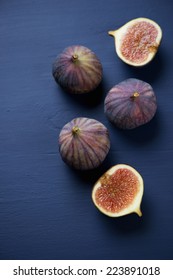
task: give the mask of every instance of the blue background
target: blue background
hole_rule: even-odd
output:
[[[70,0],[41,0],[0,0],[0,7],[0,259],[173,259],[173,131],[172,127],[173,115],[173,35],[173,2],[169,0],[160,1],[152,0],[115,1],[111,0]],[[74,171],[63,163],[58,152],[57,139],[62,126],[76,116],[82,116],[94,118],[105,124],[110,131],[111,143],[111,150],[103,165],[95,171],[85,172]],[[104,216],[96,209],[91,200],[91,191],[93,185],[100,175],[113,165],[119,163],[125,163],[134,166],[143,176],[145,184],[145,191],[142,203],[143,218],[133,214],[116,219]],[[151,84],[157,96],[158,110],[154,119],[148,124],[132,131],[119,130],[109,123],[103,112],[104,98],[111,87],[127,78],[139,78]],[[55,82],[52,76],[52,63],[57,55],[66,47],[75,44],[81,44],[93,50],[101,60],[104,71],[103,83],[91,96],[73,96],[64,92]],[[118,28],[128,21],[137,17],[148,17],[159,23],[163,31],[163,39],[157,56],[148,66],[138,69],[125,65],[115,54],[113,38],[108,36],[107,31]]]

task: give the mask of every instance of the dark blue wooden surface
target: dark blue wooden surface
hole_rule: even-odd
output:
[[[173,45],[172,33],[173,27],[173,20],[172,16],[173,4],[171,0],[159,1],[123,0],[119,1],[87,0],[58,0],[33,0],[0,0],[0,7],[0,259],[173,259],[173,131],[172,127],[173,117],[173,57],[172,53]],[[111,150],[105,162],[99,169],[89,172],[81,172],[73,171],[62,162],[58,152],[57,139],[60,130],[65,123],[78,116],[92,117],[104,123],[109,129],[112,143]],[[134,214],[117,219],[111,219],[98,212],[91,200],[91,188],[100,175],[110,167],[118,163],[126,163],[135,167],[144,178],[145,190],[142,206],[143,217],[139,218]],[[158,102],[158,110],[155,118],[147,125],[132,131],[121,131],[112,126],[103,114],[103,104],[106,93],[115,84],[129,77],[139,78],[151,84],[155,91]],[[57,54],[71,44],[80,44],[91,48],[99,57],[103,66],[104,74],[103,83],[92,97],[84,97],[70,96],[56,85],[51,74],[52,63]],[[151,18],[159,23],[163,30],[163,40],[158,54],[149,66],[139,69],[134,69],[122,63],[115,54],[113,39],[106,34],[108,30],[117,28],[131,19],[142,16]]]

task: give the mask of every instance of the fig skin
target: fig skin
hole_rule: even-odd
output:
[[[110,144],[109,133],[106,127],[100,122],[96,120],[83,117],[78,117],[67,123],[62,129],[59,135],[59,150],[63,161],[67,164],[75,169],[82,170],[90,170],[95,168],[102,164],[108,153],[110,148]]]
[[[109,31],[108,34],[114,37],[115,49],[118,56],[123,62],[132,66],[139,67],[143,66],[151,62],[155,56],[161,43],[162,37],[162,30],[160,26],[154,21],[150,19],[146,18],[137,18],[128,22],[118,29],[113,31]]]
[[[109,120],[113,123],[118,127],[122,129],[133,129],[149,122],[154,116],[156,112],[157,108],[156,96],[150,84],[143,81],[137,79],[131,78],[124,81],[114,86],[108,93],[105,99],[104,105],[104,109],[105,113]]]
[[[88,48],[84,46],[77,45],[73,45],[68,47],[64,49],[62,53],[58,55],[53,64],[52,71],[53,76],[56,82],[62,87],[66,90],[71,93],[77,94],[88,93],[96,89],[99,85],[102,79],[103,72],[102,65],[100,61],[94,52],[93,52]]]

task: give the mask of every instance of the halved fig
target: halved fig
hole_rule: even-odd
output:
[[[106,173],[102,175],[100,179],[95,183],[92,193],[92,199],[96,207],[104,214],[111,217],[118,217],[126,215],[132,213],[136,213],[140,216],[142,216],[142,211],[141,213],[140,207],[142,199],[144,187],[143,180],[140,174],[132,167],[128,165],[124,164],[118,164],[109,169]]]
[[[114,37],[115,41],[115,46],[116,52],[120,59],[126,63],[133,66],[143,66],[150,62],[154,57],[157,52],[159,46],[161,42],[162,36],[162,31],[160,27],[157,23],[150,19],[146,18],[137,18],[130,21],[118,29],[113,31],[109,31],[108,34]]]

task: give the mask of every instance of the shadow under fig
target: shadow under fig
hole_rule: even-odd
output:
[[[144,66],[140,67],[135,67],[122,63],[123,70],[129,75],[130,73],[130,77],[133,78],[139,79],[147,82],[151,84],[151,87],[153,82],[163,76],[163,72],[164,72],[166,68],[165,61],[165,54],[164,54],[162,49],[159,49],[157,53],[151,62]]]
[[[121,234],[121,236],[123,235],[127,235],[137,233],[144,232],[148,230],[150,228],[151,224],[151,204],[147,196],[146,198],[145,193],[141,204],[142,217],[139,217],[136,213],[132,213],[128,215],[116,218],[111,218],[101,213],[97,213],[100,215],[100,219],[102,220],[104,228],[106,227],[106,228],[109,232],[109,234],[114,235],[117,233]]]
[[[128,130],[117,128],[112,122],[111,124],[112,128],[116,130],[122,137],[132,144],[136,146],[142,146],[148,142],[149,143],[158,137],[159,137],[161,129],[160,118],[159,111],[158,111],[151,121],[143,125],[133,129]]]
[[[89,185],[93,186],[100,177],[109,169],[114,165],[118,163],[117,158],[116,156],[116,161],[114,160],[112,156],[111,152],[110,150],[106,158],[102,164],[98,167],[94,169],[90,170],[77,170],[71,167],[67,166],[68,170],[68,172],[72,173],[80,182],[78,183],[89,183]]]
[[[98,105],[102,102],[103,102],[105,89],[104,81],[102,80],[98,87],[94,90],[90,92],[86,93],[77,94],[73,93],[70,93],[67,89],[60,87],[62,86],[57,85],[62,92],[63,95],[64,93],[65,98],[68,98],[68,102],[72,103],[70,104],[74,104],[78,103],[83,106],[88,107],[92,107],[92,108]]]

